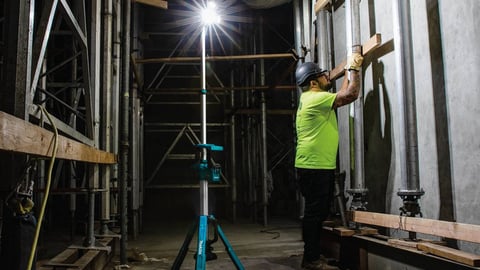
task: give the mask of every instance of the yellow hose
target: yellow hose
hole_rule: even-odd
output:
[[[42,113],[46,115],[49,121],[52,126],[54,131],[54,135],[53,139],[54,141],[52,154],[49,165],[47,181],[45,189],[45,193],[44,198],[42,202],[35,232],[34,238],[28,263],[27,270],[31,270],[36,251],[37,244],[39,236],[45,210],[47,202],[49,195],[53,168],[56,156],[58,145],[58,132],[56,127],[49,114],[42,106],[37,106],[41,109]]]

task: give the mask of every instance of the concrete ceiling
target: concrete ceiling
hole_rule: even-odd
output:
[[[259,9],[266,9],[278,6],[292,1],[290,0],[243,0],[243,2],[252,8]]]

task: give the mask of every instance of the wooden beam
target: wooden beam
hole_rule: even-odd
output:
[[[330,0],[317,0],[317,1],[314,8],[315,12],[315,14],[319,12],[319,11],[324,9],[326,8],[329,3],[330,5]]]
[[[295,54],[291,53],[278,53],[274,54],[265,54],[243,55],[217,56],[206,56],[205,59],[207,61],[226,61],[247,60],[270,59],[285,58],[291,58],[295,60],[297,59]],[[136,63],[139,64],[164,63],[185,63],[183,62],[192,63],[201,63],[201,57],[168,57],[166,58],[156,58],[140,59],[136,59]]]
[[[395,247],[405,247],[410,248],[417,249],[417,246],[418,242],[416,241],[411,241],[400,239],[389,239],[387,240],[388,244],[389,244]]]
[[[32,124],[21,119],[0,111],[0,150],[3,150],[46,157],[51,157],[53,149],[53,133],[41,127]],[[103,164],[116,164],[116,156],[112,153],[106,152],[78,142],[63,136],[59,135],[58,142],[57,158],[62,159],[81,161],[85,162]]]
[[[477,267],[480,266],[480,256],[475,254],[470,253],[455,249],[430,243],[418,243],[417,246],[418,249],[430,254],[431,254],[445,258],[468,265]]]
[[[442,241],[438,241],[427,239],[420,239],[416,240],[402,239],[391,238],[386,241],[391,245],[397,247],[405,247],[417,249],[417,245],[421,243],[426,243],[440,245],[446,246],[446,242]]]
[[[362,45],[362,53],[364,57],[368,55],[368,54],[372,52],[381,45],[381,34],[376,33],[378,34],[373,35],[367,42]],[[343,76],[345,72],[345,70],[344,69],[347,63],[347,60],[345,59],[330,72],[330,78],[331,80],[335,80]]]
[[[335,227],[334,229],[333,227],[333,231],[336,235],[343,236],[351,236],[355,234],[355,230],[353,230],[343,227]]]
[[[163,0],[133,0],[131,1],[135,2],[152,6],[164,9],[168,9],[168,2]]]
[[[102,239],[98,239],[98,242],[104,246],[97,248],[93,247],[79,247],[71,246],[47,262],[39,265],[38,270],[70,269],[76,269],[80,270],[85,269],[104,269],[114,252],[109,251],[115,246],[115,239],[119,236],[115,235],[111,235]]]
[[[414,232],[422,233],[471,242],[480,243],[480,226],[476,225],[453,222],[444,221],[429,219],[386,214],[362,211],[354,211],[349,212],[350,220],[359,223],[385,227]]]

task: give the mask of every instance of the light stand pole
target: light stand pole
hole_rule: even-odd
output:
[[[206,48],[205,44],[206,40],[206,33],[208,25],[206,24],[202,24],[201,41],[202,52],[201,59],[201,76],[202,80],[201,97],[201,144],[207,144],[206,115],[206,96],[207,92],[206,87]],[[208,216],[208,179],[200,179],[200,216]],[[207,160],[207,149],[203,147],[201,160]]]
[[[212,151],[222,151],[224,147],[211,144],[207,144],[207,132],[206,128],[207,124],[206,115],[206,96],[207,92],[206,85],[206,33],[209,26],[217,22],[219,17],[215,13],[213,2],[208,2],[207,8],[202,11],[203,25],[202,23],[201,42],[202,51],[201,60],[201,76],[202,80],[201,97],[201,144],[196,145],[201,151],[201,159],[198,165],[200,202],[199,220],[196,222],[187,235],[183,244],[172,266],[172,270],[179,270],[186,255],[190,243],[198,226],[198,233],[197,250],[195,256],[196,261],[195,266],[195,270],[202,270],[206,269],[206,261],[216,259],[216,255],[211,252],[211,244],[217,241],[218,237],[221,239],[230,258],[234,264],[237,270],[245,270],[232,248],[223,231],[213,215],[209,215],[208,198],[208,181],[217,182],[220,180],[220,168],[218,164],[214,164],[210,156]],[[208,240],[208,226],[210,222],[214,229],[214,240]]]

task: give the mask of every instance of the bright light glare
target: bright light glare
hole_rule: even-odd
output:
[[[220,23],[221,19],[220,17],[216,12],[216,5],[214,2],[210,1],[207,3],[207,7],[203,9],[201,14],[202,18],[202,22],[206,25],[211,25]]]

